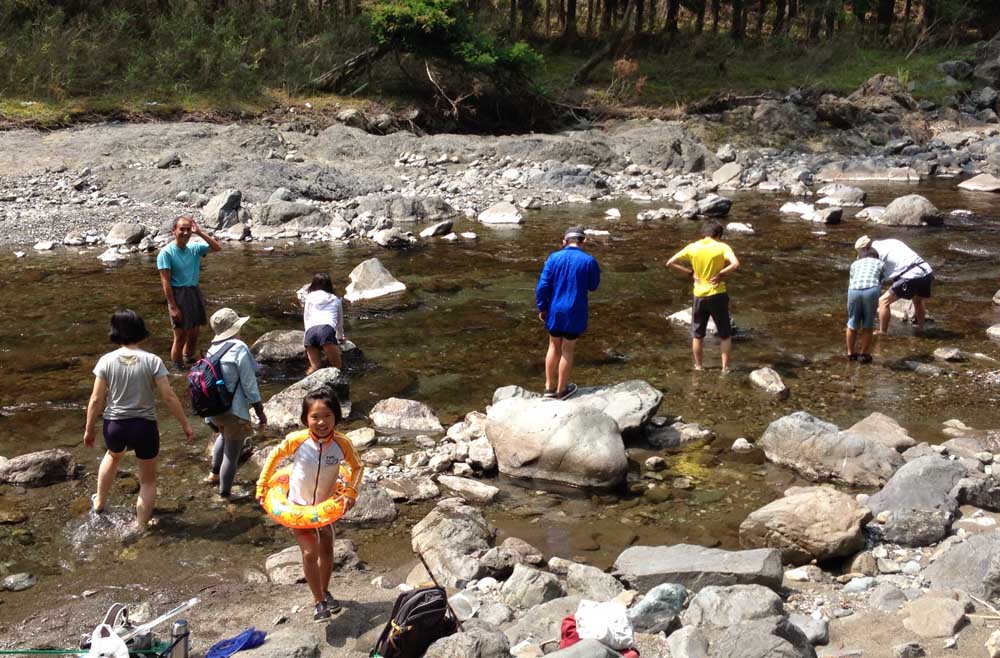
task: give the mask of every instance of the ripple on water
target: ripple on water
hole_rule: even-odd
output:
[[[69,521],[66,527],[66,536],[73,553],[81,561],[92,562],[110,552],[115,552],[121,549],[123,543],[128,543],[136,537],[136,525],[134,509],[126,508],[117,508],[108,506],[102,514],[89,512],[83,518]]]

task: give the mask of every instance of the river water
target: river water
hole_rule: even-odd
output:
[[[568,206],[529,213],[524,227],[500,230],[462,220],[454,228],[478,232],[478,242],[436,242],[407,251],[294,243],[233,245],[208,259],[201,279],[211,310],[227,305],[253,317],[243,333],[248,342],[269,330],[302,326],[293,292],[320,270],[330,271],[341,292],[354,265],[374,255],[410,288],[404,295],[347,309],[347,335],[378,365],[352,381],[353,408],[362,415],[382,397],[403,396],[428,402],[446,425],[488,404],[496,387],[513,383],[540,390],[546,336],[534,312],[533,288],[546,254],[557,247],[564,227],[576,223],[611,231],[611,237],[592,241],[589,248],[603,266],[602,288],[592,296],[590,330],[579,343],[574,380],[583,386],[644,378],[664,392],[661,414],[704,424],[718,433],[716,441],[667,452],[633,446],[633,479],[640,482],[640,463],[651,454],[664,454],[670,467],[653,495],[591,496],[541,491],[500,480],[503,496],[485,511],[502,536],[521,536],[546,552],[607,567],[628,544],[694,543],[737,548],[739,522],[797,480],[787,471],[764,464],[760,454],[736,455],[728,447],[737,436],[756,440],[769,421],[801,408],[845,427],[878,410],[898,419],[917,439],[939,443],[941,422],[954,417],[980,428],[995,427],[997,390],[976,376],[1000,366],[973,360],[932,378],[898,368],[900,360],[930,361],[935,347],[950,346],[1000,357],[983,332],[1000,317],[990,300],[1000,280],[1000,227],[993,196],[958,192],[950,180],[912,186],[869,187],[869,203],[883,205],[897,196],[919,190],[944,210],[972,209],[977,219],[949,221],[942,229],[908,230],[871,228],[851,219],[830,228],[777,214],[784,196],[737,195],[729,221],[751,222],[758,234],[727,236],[744,267],[730,282],[733,315],[747,337],[734,345],[735,374],[720,376],[716,345],[707,345],[708,372],[692,373],[687,332],[666,322],[665,315],[690,305],[689,282],[661,265],[673,252],[699,236],[697,222],[636,223],[637,205],[619,204],[625,220],[604,219],[604,206]],[[183,585],[184,573],[238,575],[247,567],[262,568],[264,556],[291,543],[290,534],[267,520],[252,501],[223,504],[205,484],[207,430],[188,448],[173,420],[161,409],[160,529],[125,546],[118,531],[134,498],[135,477],[118,480],[111,519],[97,524],[86,514],[101,451],[83,448],[81,439],[92,366],[107,349],[106,320],[116,307],[130,306],[144,315],[154,335],[145,347],[167,358],[169,327],[152,255],[133,259],[123,266],[107,269],[94,258],[98,252],[37,254],[15,261],[10,249],[0,252],[0,456],[63,446],[86,468],[82,480],[39,489],[0,488],[0,511],[26,512],[27,522],[0,526],[0,572],[32,571],[40,584],[0,608],[7,621],[44,606],[47,596],[94,587],[170,581]],[[849,364],[842,358],[847,274],[856,237],[866,232],[874,237],[901,237],[935,266],[938,276],[930,309],[937,322],[919,339],[899,324],[874,348],[874,365]],[[401,506],[397,523],[377,530],[341,530],[358,543],[363,560],[397,567],[410,560],[409,529],[432,505]],[[760,364],[776,367],[793,392],[787,401],[772,401],[751,388],[747,374]],[[261,388],[269,396],[292,381],[272,372]],[[693,479],[692,490],[673,489],[670,482],[681,475]],[[247,464],[237,481],[249,489],[256,474]],[[176,373],[171,382],[184,400],[184,378]]]

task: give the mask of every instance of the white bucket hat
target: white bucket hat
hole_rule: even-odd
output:
[[[865,235],[858,238],[854,245],[855,250],[860,250],[868,247],[871,245],[872,241],[869,236]]]
[[[212,342],[218,342],[232,337],[238,334],[243,325],[251,318],[248,316],[239,316],[232,308],[222,308],[214,313],[211,317],[210,324],[216,335],[212,338]]]

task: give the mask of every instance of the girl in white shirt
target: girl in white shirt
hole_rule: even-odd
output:
[[[329,365],[338,369],[342,367],[340,344],[345,340],[343,325],[343,312],[341,299],[334,294],[331,279],[328,273],[316,273],[307,291],[304,307],[304,318],[305,332],[304,343],[309,362],[308,375],[321,368],[320,353],[321,348],[325,355]]]

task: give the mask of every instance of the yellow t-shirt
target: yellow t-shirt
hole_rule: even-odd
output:
[[[721,281],[716,285],[711,284],[708,280],[727,266],[727,259],[735,261],[735,256],[731,248],[726,244],[709,237],[689,244],[674,257],[688,261],[698,279],[694,284],[693,294],[697,297],[704,297],[727,292],[725,281]]]

